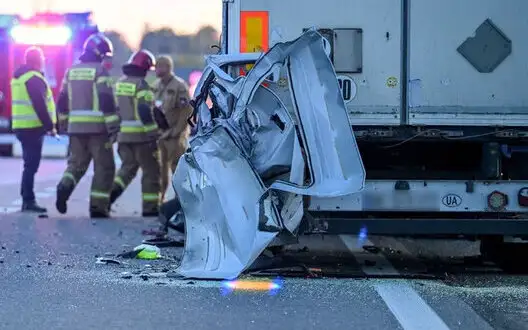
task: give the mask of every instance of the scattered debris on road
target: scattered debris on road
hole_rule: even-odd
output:
[[[128,272],[123,272],[119,275],[121,275],[121,278],[127,279],[131,279],[133,277],[132,273]]]
[[[119,265],[122,263],[119,261],[114,259],[108,258],[98,257],[100,258],[97,258],[96,264],[114,264]]]
[[[366,251],[375,254],[377,254],[382,251],[381,250],[380,248],[372,245],[364,245],[363,248]]]
[[[161,259],[161,250],[157,247],[152,245],[142,244],[137,246],[131,251],[123,253],[118,255],[118,257],[129,259],[135,259],[133,258],[139,259],[150,260]]]

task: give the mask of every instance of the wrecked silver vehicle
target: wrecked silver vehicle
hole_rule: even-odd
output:
[[[196,125],[190,143],[190,151],[181,157],[172,183],[181,203],[185,225],[186,238],[183,259],[177,271],[183,278],[232,279],[240,276],[270,244],[281,244],[274,241],[281,232],[296,235],[304,213],[303,196],[336,197],[361,191],[365,183],[365,172],[332,63],[325,51],[322,36],[314,30],[309,30],[296,40],[277,44],[264,54],[213,55],[207,59],[207,66],[195,92]],[[233,67],[249,63],[255,63],[247,75],[234,78]],[[210,109],[206,103],[207,96],[212,100],[213,105]]]

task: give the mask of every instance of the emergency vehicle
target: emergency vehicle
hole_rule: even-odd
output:
[[[366,183],[363,192],[347,196],[322,198],[309,196],[304,200],[306,213],[304,231],[308,233],[357,234],[367,230],[369,234],[451,237],[482,239],[482,251],[489,255],[509,251],[506,239],[528,239],[528,155],[527,151],[528,123],[527,62],[528,56],[527,21],[528,4],[527,0],[467,0],[461,1],[411,0],[306,0],[301,2],[278,0],[223,0],[222,54],[266,52],[275,44],[296,39],[305,31],[313,27],[323,36],[347,107],[348,117],[358,143],[350,146],[351,153],[358,147],[366,172]],[[252,63],[226,68],[232,75],[245,74]],[[282,72],[279,82],[288,87],[288,75]]]
[[[0,133],[10,133],[11,103],[10,84],[14,71],[23,63],[25,50],[30,46],[39,46],[43,51],[46,59],[44,73],[53,92],[55,98],[57,98],[65,72],[80,55],[84,41],[92,34],[98,32],[98,26],[92,21],[90,12],[84,13],[40,13],[28,18],[23,18],[18,15],[0,15]]]

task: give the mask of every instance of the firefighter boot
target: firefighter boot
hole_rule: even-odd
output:
[[[32,202],[24,202],[22,206],[22,212],[35,213],[47,213],[47,209],[38,205],[35,201],[30,201]]]
[[[119,185],[114,184],[111,192],[110,199],[110,206],[121,196],[124,191],[122,187]]]
[[[109,212],[104,212],[97,210],[91,210],[90,213],[90,217],[96,219],[107,218],[111,217],[110,216]]]
[[[150,211],[143,211],[142,216],[145,217],[158,217],[159,215],[159,211],[152,210]]]
[[[67,211],[67,202],[72,191],[72,189],[63,185],[59,184],[57,187],[56,192],[56,201],[55,205],[58,212],[64,215]]]

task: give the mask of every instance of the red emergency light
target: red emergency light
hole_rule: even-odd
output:
[[[69,27],[62,25],[52,26],[54,25],[16,25],[10,29],[10,34],[16,44],[33,45],[38,45],[61,46],[66,45],[71,40],[72,32]]]
[[[43,70],[55,99],[60,91],[62,80],[67,69],[82,53],[82,47],[85,41],[90,35],[99,31],[96,23],[92,21],[90,12],[76,13],[59,13],[48,12],[38,13],[26,19],[17,15],[0,15],[0,73],[0,92],[3,96],[0,102],[0,133],[10,132],[9,122],[11,118],[11,99],[10,82],[14,73],[24,62],[24,54],[28,47],[37,46],[41,48],[44,54],[45,61]]]

